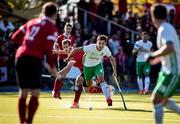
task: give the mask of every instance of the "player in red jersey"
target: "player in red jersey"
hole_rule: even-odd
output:
[[[55,20],[57,15],[57,6],[55,3],[49,2],[44,5],[43,4],[41,15],[40,17],[32,19],[26,23],[15,32],[12,37],[12,40],[19,44],[19,47],[16,52],[15,60],[17,75],[17,81],[19,85],[19,94],[18,109],[19,113],[20,123],[32,123],[32,121],[39,104],[38,99],[40,92],[41,83],[40,82],[41,76],[42,62],[42,58],[44,54],[47,56],[47,62],[50,68],[49,72],[56,76],[59,80],[61,76],[58,74],[54,61],[54,57],[52,54],[52,50],[54,42],[55,41],[58,34],[57,31],[55,24]],[[28,104],[26,104],[26,101],[28,94],[29,91],[31,93],[31,97]]]
[[[73,46],[74,48],[75,44],[75,38],[71,33],[72,29],[72,25],[70,23],[66,23],[64,27],[64,33],[58,36],[56,42],[54,44],[54,48],[52,48],[56,51],[60,49],[61,51],[62,49],[62,41],[65,39],[69,39],[70,41],[71,46]],[[64,62],[64,59],[68,56],[65,54],[58,54],[57,63],[59,71],[60,70],[61,70],[68,64]],[[54,89],[52,93],[52,97],[61,99],[60,92],[56,92],[58,93],[57,95],[55,91],[60,90],[58,89]],[[60,86],[57,86],[61,88],[63,84],[63,82],[57,79],[56,78],[54,83],[57,85],[58,85]]]
[[[70,62],[68,62],[67,66],[62,69],[59,73],[64,77],[65,77],[71,68],[73,66],[78,67],[81,72],[81,74],[76,78],[75,85],[75,95],[73,103],[71,107],[72,108],[79,108],[79,100],[83,87],[85,88],[86,92],[95,93],[97,93],[102,92],[101,88],[96,86],[94,86],[88,87],[86,83],[84,82],[83,69],[83,57],[84,53],[81,51],[80,53],[79,51],[76,55],[75,54],[72,58]],[[71,43],[69,39],[66,39],[62,41],[62,50],[54,51],[54,53],[59,54],[64,54],[68,55],[71,52],[72,48],[71,44],[69,43]],[[60,91],[61,87],[55,83],[54,84],[54,89],[58,89],[57,90],[53,90],[54,94],[58,94]],[[93,84],[96,85],[96,83]]]
[[[62,51],[62,41],[65,39],[69,39],[70,41],[71,46],[73,46],[74,48],[75,44],[75,38],[71,33],[72,29],[72,25],[70,23],[66,23],[64,27],[64,33],[58,36],[54,45],[54,49],[58,50],[56,49],[61,49]],[[58,54],[58,58],[57,61],[58,59],[57,65],[58,63],[58,69],[60,70],[66,66],[66,62],[65,64],[64,59],[68,56],[65,54]]]

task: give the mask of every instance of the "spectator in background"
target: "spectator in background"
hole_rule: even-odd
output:
[[[132,52],[133,46],[132,44],[128,44],[127,41],[127,40],[131,39],[130,36],[130,32],[126,31],[122,31],[121,37],[122,35],[121,40],[121,46],[123,47],[124,51],[128,56],[128,57],[132,55],[131,50]]]
[[[119,0],[118,4],[119,3],[118,5],[119,11],[121,15],[125,15],[128,9],[127,8],[127,0]]]
[[[84,11],[80,10],[78,8],[78,21],[81,25],[83,30],[84,27],[85,29],[84,25],[85,21],[84,23]],[[78,3],[78,7],[81,9],[83,9],[89,11],[89,4],[85,1],[87,0],[80,0]]]
[[[101,2],[99,4],[98,11],[98,15],[99,15],[106,18],[106,17],[111,20],[112,18],[113,4],[110,0],[101,0]]]
[[[55,20],[57,16],[57,6],[55,3],[49,2],[45,4],[44,4],[42,8],[41,16],[37,18],[30,20],[21,27],[13,34],[12,39],[14,41],[18,44],[20,45],[17,51],[16,52],[16,56],[15,60],[17,75],[17,81],[19,85],[19,93],[18,108],[20,123],[22,124],[26,123],[31,124],[34,116],[39,104],[38,100],[40,92],[41,84],[41,79],[42,61],[43,55],[44,53],[47,57],[47,61],[49,65],[49,72],[59,79],[60,79],[60,75],[58,75],[56,67],[54,62],[54,58],[52,54],[53,43],[54,43],[56,38],[58,35],[57,29],[55,25]],[[26,104],[27,97],[29,92],[31,93],[31,97],[28,104]]]
[[[84,41],[83,40],[83,45],[82,46],[88,45],[96,42],[96,36],[92,35],[90,38]]]
[[[150,81],[150,76],[149,78],[150,70],[150,64],[146,62],[145,55],[146,54],[150,52],[152,48],[152,42],[148,40],[148,36],[147,32],[142,32],[141,36],[142,40],[136,41],[135,45],[134,46],[134,50],[133,48],[132,54],[137,54],[136,63],[137,80],[138,85],[140,92],[138,92],[142,95],[143,94],[147,94],[149,89]],[[145,84],[143,89],[143,75],[144,77],[144,84]]]
[[[13,24],[9,21],[7,17],[4,17],[0,23],[0,33],[1,41],[5,42],[6,41],[10,38],[9,37],[14,30],[15,28]]]
[[[116,56],[118,54],[120,45],[120,40],[117,34],[112,34],[112,35],[108,42],[108,45],[111,51],[113,56]]]
[[[13,24],[9,21],[7,17],[4,17],[2,21],[0,23],[0,30],[4,32],[9,32],[14,30],[15,28]]]
[[[117,65],[117,72],[120,77],[121,81],[123,81],[127,82],[127,73],[128,75],[127,70],[128,72],[127,66],[128,60],[127,62],[128,58],[127,55],[124,53],[123,48],[119,46],[118,50],[118,54],[115,56]]]

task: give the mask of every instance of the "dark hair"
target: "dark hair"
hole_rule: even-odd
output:
[[[105,35],[99,35],[97,38],[97,40],[104,40],[107,44],[107,39],[109,38]]]
[[[64,39],[62,42],[62,44],[66,44],[70,45],[71,43],[70,39]]]
[[[153,10],[153,14],[156,19],[166,19],[167,17],[167,10],[165,6],[161,4],[155,4],[152,6],[153,8],[152,12]]]
[[[67,27],[71,27],[73,26],[69,23],[67,23],[66,22],[65,27],[69,26]]]
[[[52,2],[47,2],[49,3],[44,4],[42,8],[42,12],[44,15],[49,17],[57,13],[57,4],[56,4]]]
[[[147,35],[149,34],[145,31],[144,30],[141,34],[142,36]]]

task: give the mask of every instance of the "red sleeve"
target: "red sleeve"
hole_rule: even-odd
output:
[[[12,38],[11,36],[12,41],[16,42],[18,45],[21,45],[23,41],[25,34],[25,25],[24,25],[20,27],[17,31],[13,33]]]
[[[64,35],[59,35],[57,38],[57,42],[59,46],[60,49],[62,49],[62,41],[64,37],[62,36]]]
[[[71,43],[71,45],[74,46],[75,44],[75,38],[72,34]]]
[[[47,61],[51,68],[53,68],[55,66],[54,59],[55,61],[55,57],[52,53],[53,46],[56,39],[58,35],[57,30],[56,29],[52,29],[52,33],[48,34],[47,38],[47,42],[45,48],[45,52],[47,56]]]
[[[47,58],[47,62],[50,66],[52,69],[55,65],[54,60],[55,60],[55,56],[52,54],[52,50],[54,42],[52,41],[48,41],[46,44],[46,52]]]

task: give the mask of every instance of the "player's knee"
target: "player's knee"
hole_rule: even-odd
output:
[[[60,71],[59,70],[58,75],[61,75],[63,77],[67,76],[62,72]]]
[[[149,76],[149,73],[144,73],[145,78],[146,77]]]
[[[99,83],[101,83],[105,82],[104,77],[99,77],[98,80]]]
[[[90,81],[86,81],[86,83],[88,87],[92,86],[93,83],[90,79]]]
[[[83,85],[84,79],[83,77],[78,77],[80,78],[76,79],[76,84],[79,85]]]
[[[142,78],[144,76],[142,75],[138,75],[138,78]]]
[[[154,105],[157,104],[162,103],[162,98],[158,96],[160,95],[157,94],[155,94],[151,96],[151,100]]]

